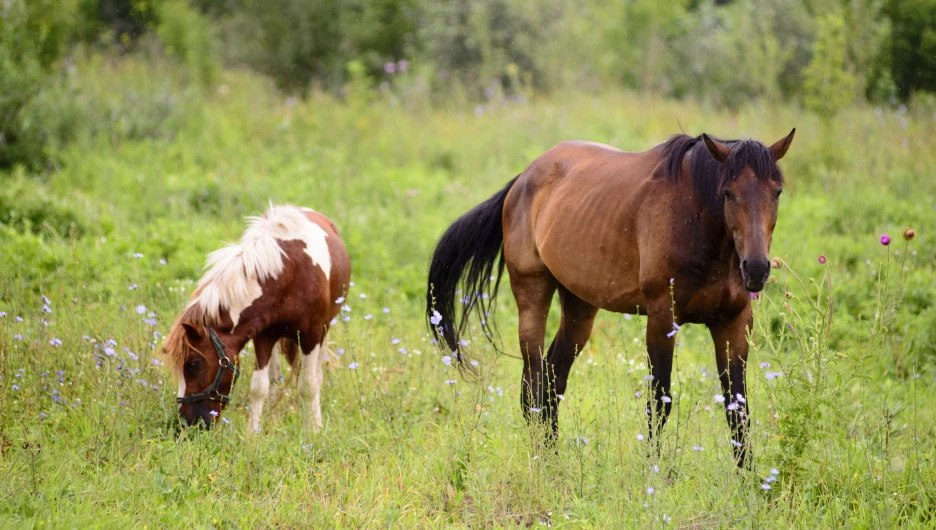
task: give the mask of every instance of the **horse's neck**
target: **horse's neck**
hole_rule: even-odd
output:
[[[704,235],[713,254],[712,266],[720,268],[728,271],[739,266],[740,262],[734,240],[732,236],[728,231],[720,212],[705,211],[702,216]]]

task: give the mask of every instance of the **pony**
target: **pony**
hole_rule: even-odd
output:
[[[558,405],[567,387],[571,365],[587,343],[598,309],[647,316],[646,342],[652,389],[648,398],[649,434],[659,433],[671,411],[670,387],[675,335],[682,323],[706,324],[714,342],[716,363],[738,466],[747,466],[745,375],[748,352],[747,332],[753,325],[751,299],[764,288],[771,270],[768,256],[784,179],[777,163],[790,147],[796,129],[769,147],[755,140],[721,140],[705,134],[696,137],[680,134],[645,152],[625,152],[604,144],[576,141],[562,142],[545,152],[497,193],[456,220],[440,238],[429,267],[426,312],[433,335],[449,347],[463,367],[464,356],[459,347],[471,313],[479,314],[484,335],[494,344],[493,304],[505,266],[518,310],[519,345],[523,361],[521,408],[528,421],[543,421],[552,441],[558,436]],[[544,349],[547,313],[557,291],[562,318],[552,343]],[[456,300],[463,306],[460,319],[456,314]]]
[[[210,254],[203,275],[184,310],[177,316],[168,333],[163,347],[167,362],[178,384],[179,415],[190,426],[201,421],[207,428],[217,421],[230,399],[231,390],[239,373],[239,354],[249,340],[253,341],[257,361],[250,385],[250,430],[259,432],[261,414],[270,389],[270,367],[278,371],[277,350],[281,350],[295,371],[298,360],[298,393],[305,409],[305,426],[317,431],[322,427],[320,392],[323,380],[322,361],[330,323],[340,311],[341,301],[349,289],[351,266],[347,251],[334,224],[326,216],[311,209],[292,206],[271,205],[264,215],[248,218],[248,227],[237,244],[231,244]]]

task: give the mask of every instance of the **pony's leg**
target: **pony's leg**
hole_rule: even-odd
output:
[[[259,335],[253,338],[256,356],[256,366],[251,379],[250,400],[251,398],[249,425],[250,432],[260,432],[260,420],[264,404],[269,394],[270,384],[269,368],[275,340],[265,335]]]
[[[560,397],[565,394],[570,370],[574,361],[585,345],[590,336],[596,314],[598,309],[579,298],[562,287],[559,287],[559,296],[562,312],[560,326],[547,354],[547,380],[550,384],[547,393],[544,414],[551,422],[553,438],[558,435],[558,409]]]
[[[524,363],[521,388],[521,407],[525,418],[529,421],[536,419],[543,421],[544,417],[541,413],[544,406],[545,383],[543,359],[546,323],[550,304],[556,289],[556,282],[548,270],[539,273],[526,275],[511,275],[511,287],[518,307],[519,321],[519,339],[521,352]]]
[[[708,325],[715,345],[717,367],[722,390],[725,398],[726,416],[731,435],[734,452],[738,467],[749,467],[751,463],[746,439],[748,412],[748,406],[746,402],[746,368],[748,352],[747,329],[751,328],[753,320],[751,309],[749,305],[743,312],[733,319]]]
[[[273,347],[269,361],[268,370],[270,382],[274,384],[278,383],[281,377],[282,373],[280,359],[280,345],[278,341]]]
[[[318,342],[308,353],[302,353],[300,364],[300,374],[298,384],[298,391],[305,413],[305,428],[312,428],[313,432],[318,432],[323,425],[320,404],[320,392],[323,379],[323,374],[321,364],[322,353],[324,349],[324,341]]]
[[[647,314],[648,318],[646,340],[651,379],[650,383],[652,392],[648,396],[647,410],[649,430],[649,435],[652,439],[655,434],[659,434],[667,420],[672,408],[670,393],[673,358],[673,353],[675,345],[675,330],[671,299],[668,292],[664,295],[648,303]]]

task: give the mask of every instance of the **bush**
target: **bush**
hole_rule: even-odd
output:
[[[0,169],[11,167],[16,164],[38,167],[44,164],[42,146],[33,143],[25,132],[22,113],[32,99],[50,78],[54,67],[65,52],[72,28],[72,17],[77,11],[76,0],[6,0],[0,7]]]
[[[77,53],[69,73],[62,78],[41,88],[20,113],[20,133],[29,145],[41,150],[42,160],[55,162],[59,151],[78,139],[92,141],[101,140],[116,144],[127,140],[172,139],[188,120],[195,119],[200,115],[203,100],[201,90],[188,86],[187,72],[170,63],[154,58],[147,60],[127,57],[115,62],[111,56],[92,53],[86,56]]]
[[[21,233],[44,234],[65,237],[74,236],[79,238],[86,230],[87,222],[73,208],[73,200],[55,196],[34,180],[27,179],[24,173],[20,171],[6,182],[0,193],[0,224]]]
[[[215,47],[214,27],[207,18],[203,16],[182,0],[172,0],[159,5],[158,17],[159,21],[157,31],[159,38],[164,45],[166,55],[176,57],[188,70],[193,79],[205,86],[211,85],[218,77],[220,70],[220,65]]]

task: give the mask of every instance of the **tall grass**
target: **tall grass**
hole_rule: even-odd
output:
[[[154,77],[132,58],[79,62],[70,102],[94,121],[57,149],[58,168],[43,174],[7,173],[0,195],[0,510],[3,527],[151,526],[156,527],[514,527],[542,525],[580,527],[740,526],[761,527],[876,527],[932,525],[934,448],[930,326],[934,256],[932,226],[934,119],[921,113],[856,108],[845,112],[830,126],[795,108],[744,108],[730,115],[702,106],[617,93],[490,103],[483,107],[432,107],[394,85],[389,93],[351,93],[344,102],[320,93],[301,101],[278,96],[263,79],[226,71],[217,84],[191,92],[171,72]],[[785,263],[756,305],[749,379],[755,466],[749,473],[735,470],[710,341],[704,328],[686,327],[679,332],[673,392],[674,412],[661,437],[659,455],[646,446],[645,319],[600,313],[592,340],[575,363],[560,414],[560,438],[556,452],[535,444],[519,410],[520,362],[497,354],[475,329],[471,349],[480,362],[480,381],[467,380],[451,368],[427,335],[421,306],[429,255],[437,237],[460,214],[487,197],[546,148],[563,139],[584,138],[635,150],[650,148],[681,129],[773,141],[797,126],[797,137],[783,165],[788,182],[772,250]],[[242,233],[244,216],[262,211],[270,201],[315,207],[335,219],[352,254],[355,282],[346,317],[333,331],[323,393],[324,430],[315,436],[303,432],[293,385],[277,385],[284,399],[267,411],[260,436],[246,433],[248,385],[239,383],[220,427],[208,432],[178,429],[171,381],[156,352],[174,314],[184,306],[207,253]],[[506,286],[496,316],[507,353],[515,351],[516,315]],[[122,110],[116,114],[156,128],[94,128],[104,99]],[[907,249],[895,243],[907,224],[921,232]],[[186,109],[152,121],[163,101],[175,101]],[[140,110],[120,103],[140,93]],[[877,242],[884,231],[896,240],[887,248]],[[249,349],[243,358],[245,380],[252,369]]]

